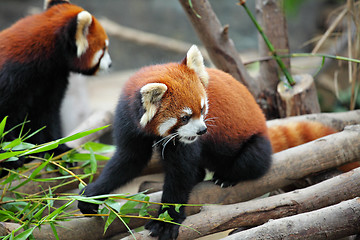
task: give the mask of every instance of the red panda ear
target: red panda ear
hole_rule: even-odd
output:
[[[89,12],[85,11],[83,11],[77,14],[77,24],[75,38],[77,50],[77,56],[79,57],[83,54],[85,53],[88,48],[88,42],[87,37],[89,28],[92,22],[92,16]]]
[[[44,0],[44,10],[45,10],[57,4],[68,3],[70,2],[67,0]]]
[[[193,45],[188,51],[186,57],[183,61],[184,63],[186,62],[187,67],[195,71],[195,72],[198,76],[205,87],[209,84],[208,83],[209,77],[204,64],[203,56],[202,56],[200,51],[196,45]]]
[[[141,117],[140,124],[143,127],[145,127],[147,123],[151,121],[152,117],[153,118],[157,111],[159,106],[159,102],[160,102],[164,94],[167,90],[167,86],[165,84],[159,83],[149,83],[142,87],[140,90],[142,97],[143,108],[145,109],[145,114]]]

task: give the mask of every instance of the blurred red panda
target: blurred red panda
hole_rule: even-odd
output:
[[[61,137],[60,114],[60,106],[68,84],[69,72],[76,72],[88,75],[93,75],[99,71],[108,69],[111,65],[111,61],[108,51],[109,40],[103,28],[95,17],[83,9],[65,0],[46,0],[45,5],[45,12],[23,18],[10,27],[0,32],[0,120],[7,116],[6,130],[11,129],[15,126],[22,123],[25,119],[29,120],[22,132],[35,131],[45,126],[43,130],[26,140],[34,144],[39,144],[51,141]],[[21,128],[17,127],[4,136],[3,141],[11,141],[19,137]],[[1,166],[9,168],[15,168],[23,164],[23,159],[15,162],[2,162]],[[57,155],[70,149],[66,145],[62,145],[54,151]]]

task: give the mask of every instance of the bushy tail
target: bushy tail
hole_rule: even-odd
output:
[[[307,121],[303,121],[299,122],[295,122],[289,123],[285,125],[274,126],[268,128],[268,132],[272,147],[274,153],[293,147],[309,142],[314,140],[337,132],[337,131],[319,122]],[[354,162],[342,166],[337,169],[346,172],[351,170],[360,166],[360,162]]]
[[[293,147],[300,145],[337,132],[335,130],[323,124],[318,122],[306,121],[301,122],[294,122],[283,125],[270,127],[268,130],[269,136],[271,142],[272,148],[274,153]]]

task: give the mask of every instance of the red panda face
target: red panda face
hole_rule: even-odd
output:
[[[153,67],[151,71],[157,75],[152,77],[156,78],[158,82],[151,82],[143,86],[140,91],[145,112],[141,118],[140,125],[149,131],[156,135],[164,137],[165,142],[175,138],[184,143],[188,144],[197,140],[198,136],[206,133],[207,129],[205,122],[205,118],[208,110],[208,103],[205,88],[208,81],[208,76],[205,68],[203,64],[203,60],[199,50],[194,46],[189,50],[186,60],[181,64],[170,64]]]
[[[77,16],[77,28],[75,36],[75,40],[77,49],[77,57],[74,62],[75,69],[81,73],[85,74],[90,75],[94,74],[100,70],[103,71],[109,69],[111,65],[111,60],[110,56],[108,52],[109,41],[107,36],[104,30],[96,18],[92,16],[86,11],[81,11]]]

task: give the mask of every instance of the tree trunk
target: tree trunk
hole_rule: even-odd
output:
[[[258,23],[260,24],[264,32],[276,50],[278,54],[289,54],[289,45],[287,31],[287,25],[285,15],[284,17],[281,1],[277,0],[263,1],[265,0],[256,0],[256,15]],[[281,116],[278,109],[277,86],[280,80],[279,78],[280,74],[278,65],[274,59],[267,61],[260,61],[260,77],[265,86],[263,97],[267,103],[267,107],[265,113],[267,119],[273,119],[278,118]],[[258,34],[259,52],[260,57],[273,56],[262,37]],[[283,62],[290,73],[290,58],[284,58]]]

